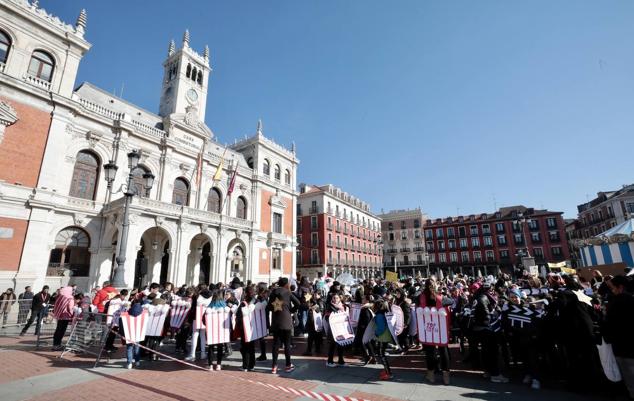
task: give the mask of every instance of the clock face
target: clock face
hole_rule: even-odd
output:
[[[198,101],[198,93],[193,89],[189,89],[186,93],[186,95],[189,101],[193,103]]]

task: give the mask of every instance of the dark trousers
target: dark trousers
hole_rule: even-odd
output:
[[[216,357],[216,362],[214,362],[218,365],[221,365],[224,352],[224,344],[215,344],[211,345],[208,345],[207,360],[208,358],[208,365],[213,365],[213,355],[215,351]]]
[[[175,337],[176,341],[176,342],[175,346],[176,350],[182,350],[183,352],[187,352],[187,339],[190,332],[189,328],[184,327],[182,326],[178,331]]]
[[[328,363],[334,363],[334,357],[335,351],[337,351],[338,357],[338,363],[340,364],[344,364],[344,347],[341,346],[335,342],[333,338],[329,338],[328,361]]]
[[[249,370],[255,368],[255,341],[246,342],[242,338],[241,343],[240,352],[242,356],[242,368]]]
[[[58,320],[57,323],[56,329],[54,333],[53,340],[53,346],[61,346],[61,343],[67,328],[70,321],[71,320]]]
[[[474,339],[482,345],[482,355],[484,366],[484,370],[492,376],[496,376],[500,374],[498,358],[499,358],[499,353],[497,339],[497,334],[489,330],[474,331]]]
[[[114,330],[117,328],[111,328],[106,339],[105,346],[104,348],[106,351],[113,350],[114,346],[114,342],[116,337]]]
[[[447,346],[441,346],[437,347],[432,345],[424,345],[423,348],[426,358],[426,365],[428,370],[435,371],[438,369],[438,363],[436,357],[436,349],[438,349],[438,353],[440,358],[440,369],[443,371],[449,371],[449,355]]]
[[[38,310],[32,310],[29,318],[25,326],[22,330],[22,333],[26,333],[35,320],[36,322],[35,335],[38,335],[41,327],[41,323],[42,319],[46,316],[48,312],[48,308],[42,308]]]
[[[378,342],[378,357],[383,365],[385,370],[388,374],[392,373],[390,368],[386,351],[389,343],[385,342]]]
[[[273,332],[273,338],[272,361],[272,366],[276,366],[278,358],[280,345],[284,345],[285,362],[287,367],[291,365],[291,330],[277,330]]]
[[[265,337],[262,337],[259,341],[260,351],[261,357],[266,357],[266,344]]]
[[[406,325],[402,333],[397,336],[398,342],[398,344],[402,349],[404,351],[408,349],[410,344],[409,337],[409,330],[407,326]]]
[[[323,341],[323,333],[321,332],[317,332],[313,330],[309,330],[308,332],[307,345],[307,353],[311,353],[314,345],[315,350],[316,354],[321,352],[321,348]]]

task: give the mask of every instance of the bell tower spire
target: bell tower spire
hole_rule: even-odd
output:
[[[208,82],[211,71],[209,60],[209,49],[206,45],[201,55],[190,47],[190,35],[189,30],[185,30],[181,48],[177,49],[173,39],[169,44],[167,58],[164,62],[164,74],[159,111],[159,115],[166,117],[172,114],[187,114],[204,122]]]

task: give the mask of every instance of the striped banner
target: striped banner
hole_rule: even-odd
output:
[[[361,310],[362,304],[354,302],[350,304],[349,312],[350,320],[350,324],[353,328],[357,327],[360,314]]]
[[[188,313],[191,308],[191,303],[183,300],[177,300],[172,302],[170,321],[170,326],[173,328],[180,328],[187,317]]]
[[[148,324],[146,332],[146,336],[161,336],[162,334],[165,323],[165,320],[168,314],[170,309],[169,305],[164,304],[162,305],[144,305],[144,309],[148,310]]]
[[[250,342],[261,338],[267,336],[266,310],[267,302],[262,302],[257,304],[252,304],[242,307],[242,319],[244,331],[244,336],[245,342]]]
[[[404,328],[404,316],[401,308],[396,305],[391,305],[391,312],[385,314],[388,326],[394,338],[395,338],[403,332]]]
[[[418,332],[418,337],[420,342],[426,345],[434,345],[443,346],[448,344],[449,340],[449,316],[445,308],[436,309],[435,307],[429,308],[430,307],[420,308],[420,307],[416,309]]]
[[[134,317],[129,315],[128,312],[121,313],[121,319],[124,331],[125,337],[126,342],[133,343],[137,343],[142,341],[145,339],[148,320],[148,313],[146,309],[139,315]]]
[[[205,328],[205,323],[204,318],[205,312],[211,300],[212,299],[204,298],[199,296],[197,300],[197,304],[195,310],[195,318],[193,328],[194,330],[203,329]]]
[[[231,324],[231,310],[226,306],[225,308],[208,308],[205,312],[206,337],[208,345],[221,344],[230,342]]]

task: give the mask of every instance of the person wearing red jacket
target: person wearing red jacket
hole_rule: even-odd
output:
[[[99,313],[104,313],[106,303],[117,295],[118,291],[113,287],[111,285],[109,281],[104,281],[102,288],[96,294],[92,302],[93,305],[97,307]]]
[[[60,289],[54,305],[53,314],[57,320],[57,324],[53,339],[53,351],[62,350],[61,343],[69,323],[73,318],[75,302],[73,295],[73,289],[71,286],[67,286]]]

